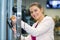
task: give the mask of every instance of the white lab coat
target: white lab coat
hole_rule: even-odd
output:
[[[32,27],[26,23],[22,21],[21,22],[21,26],[29,35],[26,37],[21,36],[21,40],[33,40],[31,38],[31,34],[32,36],[36,36],[36,40],[54,40],[54,26],[55,24],[52,18],[53,17],[48,16],[44,17],[44,18],[41,22],[40,21],[36,28],[35,27],[36,23],[34,23]]]

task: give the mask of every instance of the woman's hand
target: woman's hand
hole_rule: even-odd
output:
[[[10,19],[11,21],[13,26],[12,29],[14,33],[15,36],[16,34],[16,16],[13,15]]]
[[[10,19],[12,23],[13,26],[17,25],[16,24],[16,16],[13,15]]]
[[[15,35],[16,33],[16,27],[13,27],[12,29],[14,33]]]

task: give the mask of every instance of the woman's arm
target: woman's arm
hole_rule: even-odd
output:
[[[54,29],[54,20],[53,22],[52,18],[49,18],[47,19],[42,22],[38,24],[37,28],[34,28],[29,25],[26,23],[22,21],[21,24],[22,22],[21,26],[25,31],[26,29],[26,32],[34,36],[37,36],[42,34],[50,30],[51,28]]]

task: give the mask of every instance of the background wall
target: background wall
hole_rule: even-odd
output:
[[[27,9],[31,3],[35,2],[39,2],[44,8],[44,10],[45,14],[50,16],[55,17],[57,14],[60,18],[60,9],[48,9],[46,8],[46,4],[47,0],[22,0],[22,5],[26,6]]]

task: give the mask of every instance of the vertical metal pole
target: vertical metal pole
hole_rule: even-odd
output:
[[[2,1],[0,1],[0,40],[1,40],[1,8],[2,6],[1,7],[2,3],[1,5]]]
[[[0,7],[0,40],[1,40],[1,5]],[[0,6],[1,4],[1,0],[0,1]]]
[[[14,2],[14,0],[8,0],[8,17],[10,20],[10,16],[11,18],[13,11],[12,13],[12,9]],[[13,35],[12,32],[11,28],[9,26],[8,28],[8,40],[13,40],[12,35]]]
[[[21,40],[21,15],[22,17],[21,13],[22,7],[21,8],[22,4],[22,0],[17,0],[17,23],[16,28],[17,26],[17,31],[16,35],[17,39],[15,40]]]
[[[1,14],[0,12],[1,16],[1,21],[0,19],[1,23],[0,29],[1,27],[0,31],[1,30],[0,34],[1,34],[0,38],[2,38],[0,40],[6,40],[6,16],[7,12],[6,7],[6,0],[0,0],[1,2]]]

